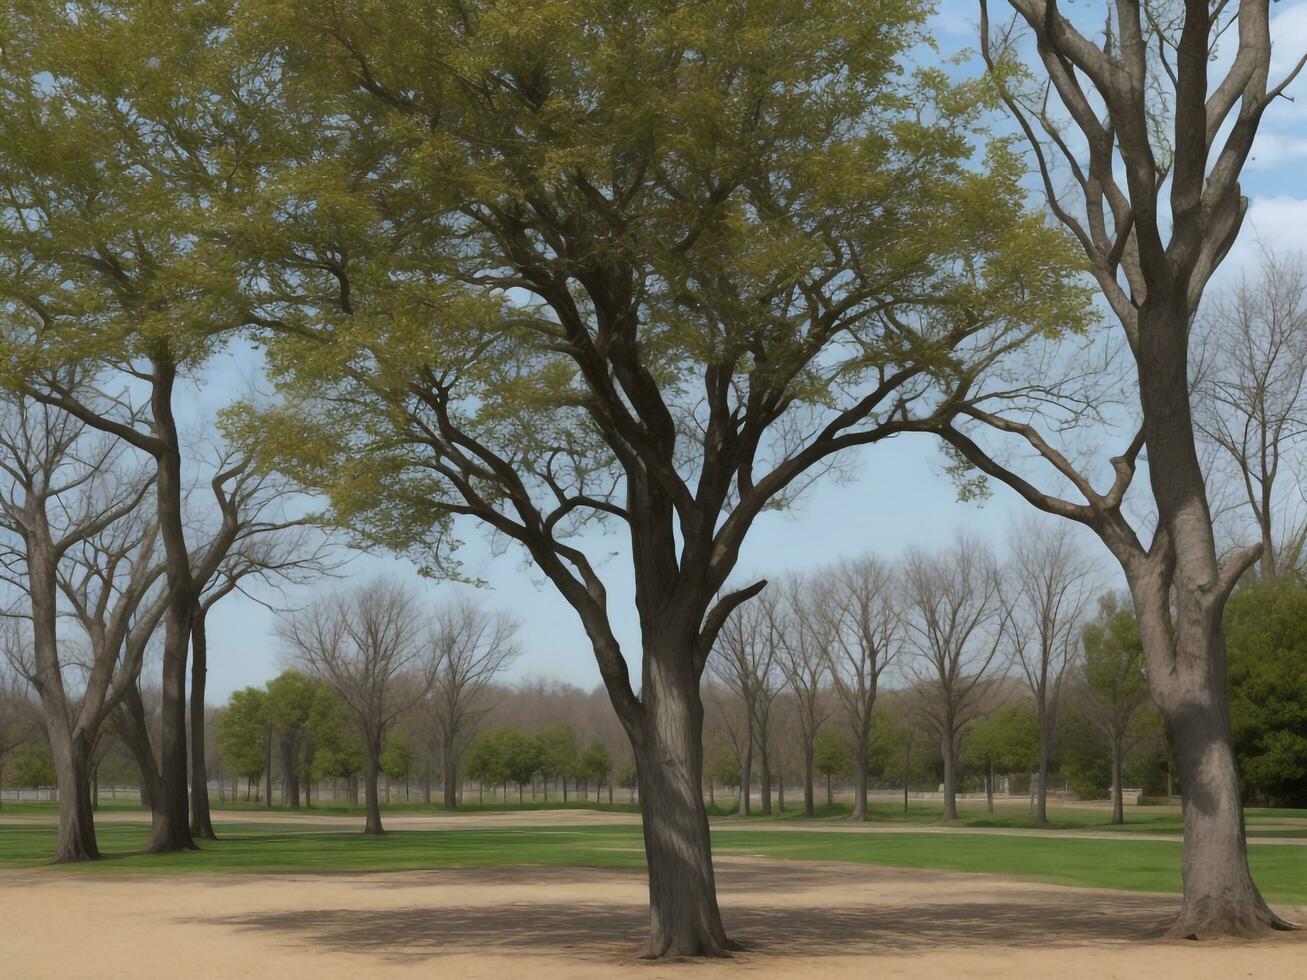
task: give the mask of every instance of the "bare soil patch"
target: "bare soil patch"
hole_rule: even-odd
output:
[[[0,962],[8,976],[53,978],[258,977],[327,980],[385,977],[679,978],[868,976],[955,977],[1166,977],[1205,978],[1299,976],[1307,969],[1307,936],[1292,933],[1262,942],[1206,945],[1161,942],[1156,935],[1179,901],[1173,896],[1062,888],[983,876],[834,864],[718,858],[720,897],[729,932],[747,948],[727,962],[652,964],[637,959],[646,924],[646,885],[641,873],[579,869],[508,868],[353,875],[101,877],[46,870],[0,873]],[[1291,919],[1307,920],[1307,909],[1282,909]]]

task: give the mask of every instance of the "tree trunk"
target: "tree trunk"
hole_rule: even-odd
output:
[[[457,789],[458,774],[457,769],[457,761],[452,750],[447,749],[444,754],[443,769],[442,804],[446,810],[453,810],[458,808]]]
[[[1269,909],[1254,882],[1249,869],[1236,762],[1232,746],[1228,702],[1222,688],[1220,701],[1213,697],[1205,707],[1191,706],[1190,711],[1172,712],[1168,718],[1182,790],[1181,802],[1184,821],[1184,846],[1182,859],[1183,905],[1177,921],[1170,927],[1169,936],[1201,939],[1232,935],[1254,935],[1268,930],[1293,928]],[[1224,738],[1212,738],[1213,731],[1222,733]]]
[[[867,746],[863,745],[853,753],[853,813],[851,819],[855,821],[865,821],[867,817],[867,750]]]
[[[380,802],[378,781],[380,769],[379,760],[381,752],[381,738],[365,737],[364,766],[365,798],[365,834],[383,834],[383,830],[380,811]]]
[[[1052,732],[1045,730],[1046,726],[1042,716],[1044,713],[1041,709],[1040,730],[1039,782],[1036,804],[1035,821],[1037,825],[1047,824],[1047,786],[1052,744]]]
[[[647,659],[642,711],[634,743],[650,889],[650,937],[646,955],[652,958],[683,956],[723,956],[730,949],[717,904],[708,820],[702,794],[702,742],[703,710],[697,678],[688,658],[673,655],[665,658],[654,656]]]
[[[828,807],[832,805],[833,800],[832,785],[832,778],[830,773],[826,773],[826,803]]]
[[[761,815],[768,816],[772,815],[772,782],[770,764],[770,754],[766,739],[765,730],[760,735],[759,743],[761,768],[760,775]]]
[[[785,786],[783,769],[778,765],[776,786],[777,788],[777,805],[778,809],[781,813],[785,812],[784,786]]]
[[[150,739],[144,706],[138,686],[134,683],[126,686],[115,716],[115,729],[132,754],[141,776],[140,789],[141,804],[150,809],[152,817],[152,830],[163,822],[163,817],[160,809],[159,772]]]
[[[59,863],[99,859],[100,855],[96,838],[90,794],[90,748],[85,738],[72,735],[52,720],[47,726],[54,762],[59,802],[59,819],[57,844],[54,861]]]
[[[145,851],[155,853],[195,849],[188,820],[186,664],[191,631],[193,585],[184,528],[182,498],[184,493],[181,458],[172,403],[176,366],[164,354],[151,357],[155,376],[150,397],[155,434],[165,445],[156,457],[155,491],[159,528],[165,551],[166,575],[170,596],[164,619],[161,696],[162,704],[158,811],[161,818],[155,823]]]
[[[211,819],[207,785],[208,780],[205,738],[205,697],[207,670],[207,642],[205,614],[197,602],[193,611],[191,629],[191,649],[192,657],[190,703],[191,789],[191,811],[190,830],[193,838],[217,840]]]
[[[944,805],[943,820],[958,820],[958,815],[956,797],[956,766],[955,741],[951,733],[947,733],[941,741],[941,745],[944,769]]]
[[[810,818],[815,815],[814,760],[814,746],[811,739],[805,739],[804,752],[804,761],[803,810],[804,816]]]
[[[1112,821],[1114,825],[1124,824],[1123,801],[1122,758],[1123,752],[1120,738],[1113,738],[1111,766],[1112,794]]]
[[[994,812],[994,768],[991,760],[985,778],[986,791],[987,813],[992,816]]]
[[[740,764],[740,795],[738,811],[739,816],[749,816],[751,812],[752,755],[753,751],[751,724],[749,730],[746,734],[746,747]]]
[[[272,797],[272,791],[273,769],[272,765],[273,757],[273,733],[270,726],[266,732],[265,743],[265,772],[266,794],[265,808],[271,810],[273,806]]]

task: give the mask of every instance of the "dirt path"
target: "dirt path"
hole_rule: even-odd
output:
[[[1150,938],[1177,904],[1174,896],[1069,889],[980,876],[822,864],[718,858],[720,898],[729,931],[749,948],[728,962],[650,965],[634,958],[646,928],[645,881],[639,873],[521,868],[357,875],[112,878],[37,871],[0,873],[0,963],[6,976],[45,978],[266,977],[280,980],[432,977],[655,978],[706,980],[729,976],[805,978],[844,976],[937,977],[1212,978],[1301,976],[1307,960],[1307,937],[1289,934],[1258,944],[1203,945],[1164,943]],[[1307,910],[1281,910],[1302,919]]]

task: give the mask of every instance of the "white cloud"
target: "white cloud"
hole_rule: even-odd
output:
[[[1238,275],[1241,270],[1251,270],[1257,261],[1259,243],[1277,254],[1297,252],[1307,255],[1307,198],[1297,198],[1287,195],[1254,197],[1236,243],[1218,274],[1221,280]]]
[[[1272,72],[1282,74],[1290,70],[1307,51],[1307,2],[1300,2],[1286,5],[1271,18],[1270,33],[1272,41]],[[1273,84],[1278,84],[1278,78],[1273,78]]]
[[[1258,131],[1247,166],[1251,170],[1264,171],[1274,169],[1285,163],[1307,157],[1307,138],[1285,135],[1270,129],[1263,128]]]

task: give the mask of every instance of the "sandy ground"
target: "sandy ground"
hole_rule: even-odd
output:
[[[521,868],[349,875],[120,877],[86,876],[45,870],[0,873],[0,975],[29,978],[269,977],[280,980],[433,977],[609,978],[705,980],[729,976],[807,978],[839,976],[1145,978],[1295,977],[1307,975],[1307,934],[1281,936],[1256,944],[1198,945],[1158,941],[1157,930],[1177,905],[1174,896],[1069,889],[982,876],[825,864],[719,858],[719,894],[728,931],[747,948],[726,962],[650,964],[636,958],[647,921],[645,879],[637,872]],[[1281,909],[1293,919],[1307,920],[1307,909]]]

